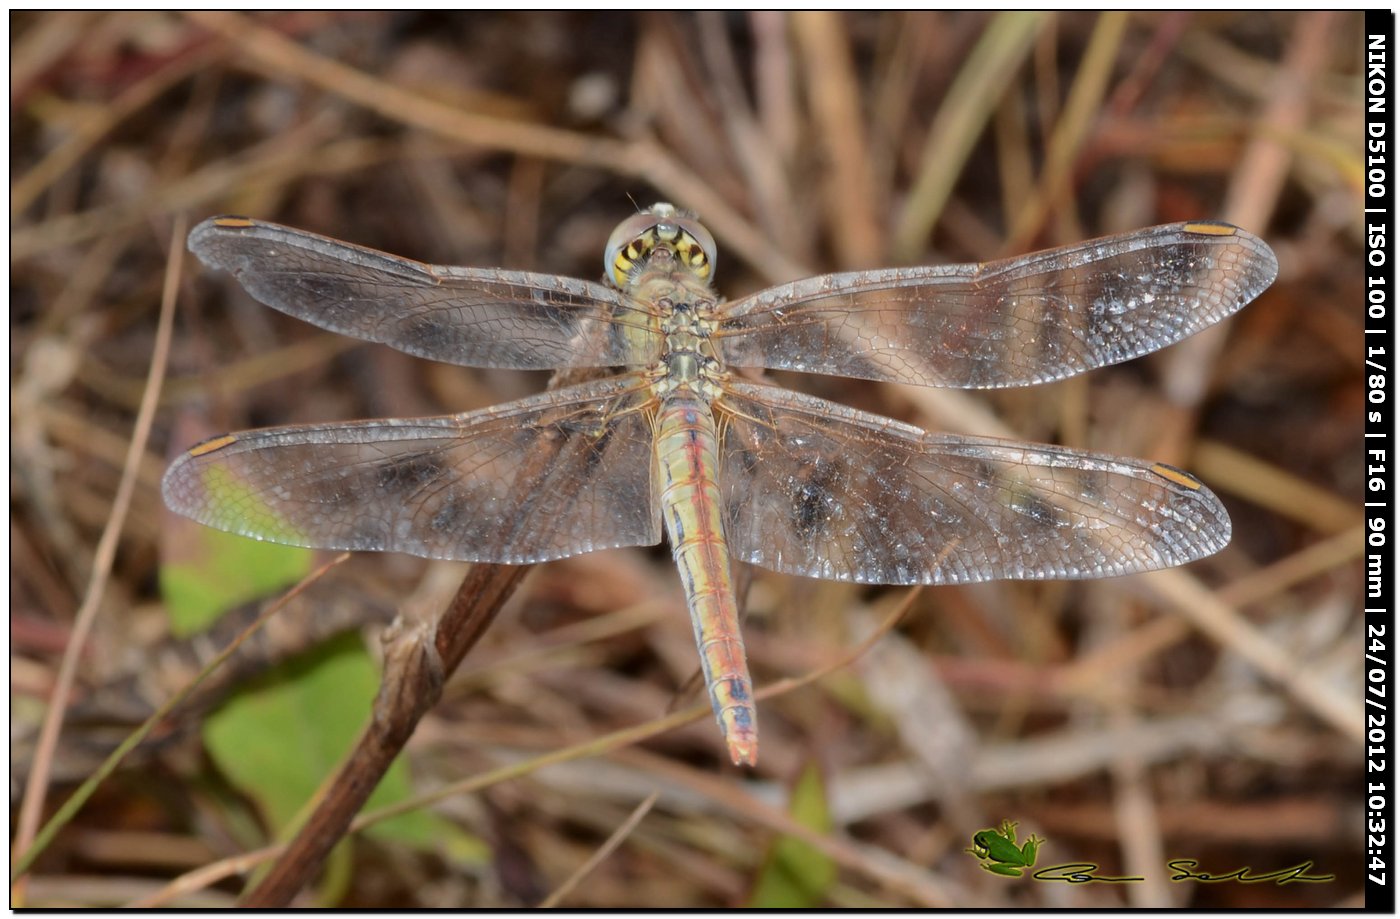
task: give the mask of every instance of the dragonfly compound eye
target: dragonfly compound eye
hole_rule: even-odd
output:
[[[605,250],[604,266],[607,277],[620,288],[625,286],[634,267],[645,262],[652,251],[660,246],[671,251],[679,263],[689,269],[702,280],[711,280],[718,253],[713,237],[698,220],[668,204],[660,203],[626,220],[613,231]]]

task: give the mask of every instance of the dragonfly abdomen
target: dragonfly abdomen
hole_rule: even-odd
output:
[[[681,577],[710,700],[734,763],[754,765],[757,758],[757,727],[750,680],[742,641],[715,471],[718,467],[718,436],[709,406],[687,386],[667,394],[656,421],[657,483],[667,532]]]

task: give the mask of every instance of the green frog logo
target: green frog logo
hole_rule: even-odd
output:
[[[997,830],[988,829],[975,833],[972,838],[972,847],[965,850],[983,862],[981,866],[984,870],[1004,876],[1019,877],[1023,875],[1023,870],[1034,866],[1039,847],[1046,841],[1032,834],[1022,846],[1018,847],[1015,833],[1016,823],[1005,820]]]

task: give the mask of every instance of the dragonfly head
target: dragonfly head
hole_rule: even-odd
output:
[[[687,268],[703,281],[711,280],[716,262],[717,252],[714,240],[708,230],[692,215],[666,203],[658,203],[624,221],[612,232],[605,251],[605,273],[620,288],[625,287],[634,267],[646,264],[651,253],[658,248],[670,249],[678,264]]]

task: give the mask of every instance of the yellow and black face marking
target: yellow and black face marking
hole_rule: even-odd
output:
[[[710,281],[713,271],[716,251],[713,239],[702,224],[667,204],[657,204],[648,210],[625,221],[614,230],[605,253],[605,269],[610,280],[620,288],[625,287],[634,268],[646,263],[651,253],[659,247],[670,249],[679,264],[687,268],[701,280]]]
[[[657,246],[665,246],[673,251],[679,263],[689,268],[701,279],[709,280],[711,268],[707,254],[695,238],[674,224],[659,224],[649,228],[629,243],[615,256],[612,268],[612,278],[619,287],[624,286],[633,266],[644,262]]]

